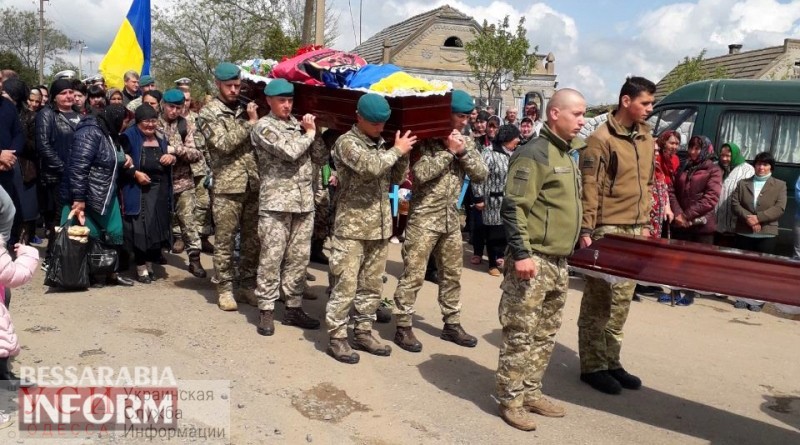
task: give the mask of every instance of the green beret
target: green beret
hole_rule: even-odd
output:
[[[152,76],[148,75],[144,75],[140,77],[139,82],[140,87],[142,87],[154,84],[155,80]]]
[[[229,62],[222,62],[217,65],[214,74],[216,79],[220,81],[226,81],[231,80],[238,79],[240,75],[240,68],[234,64]]]
[[[183,92],[177,88],[173,88],[166,91],[163,95],[163,101],[170,104],[177,105],[183,105],[185,101],[185,97]]]
[[[294,92],[294,87],[291,83],[284,79],[278,78],[270,81],[265,88],[264,92],[267,97],[278,96],[285,96],[289,97],[293,96]]]
[[[475,106],[473,98],[466,92],[462,90],[454,89],[452,92],[451,105],[451,109],[453,113],[460,113],[467,114],[471,113]]]
[[[387,121],[391,114],[391,109],[387,101],[383,96],[373,93],[369,93],[361,96],[358,101],[357,106],[357,112],[362,118],[370,122],[377,123],[382,123]]]

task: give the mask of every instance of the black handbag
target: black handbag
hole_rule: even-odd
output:
[[[89,268],[90,275],[106,275],[116,272],[118,264],[118,253],[116,249],[110,246],[106,245],[100,241],[95,239],[91,239],[89,249],[87,256],[87,260]]]
[[[56,235],[44,284],[51,287],[55,287],[67,290],[85,290],[90,286],[89,275],[89,269],[87,258],[90,243],[71,240],[67,231],[72,224],[70,219],[60,228],[60,232]]]

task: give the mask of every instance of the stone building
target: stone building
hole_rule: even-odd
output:
[[[390,63],[402,68],[408,73],[428,79],[438,79],[452,82],[455,88],[466,90],[478,100],[481,96],[478,85],[471,77],[472,71],[467,61],[464,44],[472,40],[481,29],[481,25],[473,18],[449,6],[445,5],[385,28],[352,50],[371,64]],[[536,61],[531,73],[502,86],[501,104],[493,104],[499,112],[511,106],[521,107],[527,101],[532,99],[538,103],[541,110],[556,89],[555,56],[551,53],[546,55],[536,54]]]
[[[732,44],[728,46],[729,50],[728,54],[702,60],[702,68],[707,72],[713,73],[718,70],[722,71],[725,78],[734,79],[767,80],[784,80],[800,78],[800,40],[786,38],[783,45],[747,51],[741,51],[744,45],[738,44]],[[658,82],[657,87],[656,99],[659,100],[665,97],[669,92],[669,85],[679,64]]]

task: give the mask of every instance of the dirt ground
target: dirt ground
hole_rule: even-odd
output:
[[[526,433],[510,428],[498,417],[493,392],[500,334],[497,312],[500,279],[487,275],[485,266],[465,265],[462,281],[463,326],[480,340],[476,348],[462,348],[438,338],[442,325],[434,285],[426,282],[418,297],[415,328],[424,350],[416,355],[399,349],[392,344],[394,324],[375,325],[380,337],[394,347],[389,358],[362,355],[358,365],[339,364],[324,353],[328,339],[324,330],[306,331],[276,323],[276,335],[267,338],[256,334],[257,310],[247,305],[230,314],[217,309],[211,281],[192,278],[184,268],[185,256],[169,256],[170,265],[155,270],[168,274],[167,279],[131,288],[110,287],[78,293],[47,293],[39,271],[31,284],[14,291],[11,311],[24,349],[14,366],[130,367],[147,366],[170,367],[177,379],[199,381],[230,380],[230,394],[223,397],[230,412],[230,428],[223,443],[248,444],[284,443],[355,444],[568,444],[703,444],[800,444],[800,322],[732,308],[731,301],[700,297],[692,307],[672,307],[647,299],[633,305],[626,327],[623,360],[627,369],[644,379],[644,388],[614,396],[600,394],[579,381],[576,325],[583,281],[573,277],[557,345],[544,382],[544,393],[565,405],[569,413],[562,419],[539,418],[537,431]],[[306,302],[306,308],[314,317],[324,317],[326,269],[313,264],[309,270],[318,279],[309,288],[319,299]],[[384,296],[391,298],[402,268],[399,245],[391,245]],[[135,443],[147,441],[117,434],[76,436],[72,443]],[[35,443],[18,434],[16,425],[0,431],[0,443]],[[203,264],[211,268],[211,257],[203,256]],[[281,321],[283,313],[279,305],[276,318]],[[171,441],[204,442],[185,438]]]

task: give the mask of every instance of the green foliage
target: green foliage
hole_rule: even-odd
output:
[[[465,49],[468,63],[472,69],[472,76],[478,84],[482,97],[486,96],[490,103],[513,79],[529,73],[535,62],[535,56],[528,53],[530,47],[524,26],[525,18],[521,17],[516,27],[513,31],[507,15],[502,22],[490,25],[484,20],[481,31],[477,35],[475,39],[465,44]]]
[[[667,84],[667,94],[685,85],[702,80],[719,79],[728,77],[726,70],[722,67],[718,67],[714,70],[710,70],[704,66],[704,58],[706,51],[704,48],[697,56],[693,57],[686,56],[681,64],[674,69]]]
[[[15,71],[28,86],[38,85],[38,75],[34,69],[25,65],[16,54],[8,51],[0,51],[0,69],[9,69]]]
[[[37,73],[39,68],[39,21],[37,13],[33,11],[22,11],[13,7],[0,8],[0,48],[17,56],[23,65]],[[53,21],[45,20],[44,39],[44,47],[45,65],[60,54],[68,50],[71,46],[71,41],[64,33],[54,27]]]

